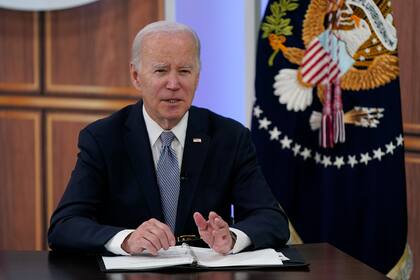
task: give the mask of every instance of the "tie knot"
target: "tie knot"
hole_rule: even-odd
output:
[[[170,146],[175,136],[172,131],[163,131],[160,136],[161,141],[163,146]]]

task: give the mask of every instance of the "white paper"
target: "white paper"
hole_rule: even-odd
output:
[[[259,266],[263,267],[268,266],[279,266],[283,264],[278,252],[273,249],[266,249],[226,255],[222,255],[212,250],[207,248],[191,247],[186,245],[170,247],[167,251],[161,249],[156,256],[151,255],[146,252],[138,255],[132,256],[102,257],[106,270],[141,270],[154,269],[182,265],[190,265],[195,263],[199,266],[212,268],[221,267]]]
[[[210,249],[205,248],[191,247],[192,250],[197,258],[198,265],[209,267],[223,267],[246,266],[278,266],[283,264],[277,252],[273,249],[266,249],[258,250],[226,255],[222,255]]]
[[[186,248],[182,246],[174,246],[165,251],[166,250],[161,249],[156,257],[146,252],[138,255],[126,256],[107,257],[103,256],[102,258],[104,263],[107,270],[117,269],[130,270],[135,270],[150,269],[166,267],[189,264],[193,263],[194,261],[193,257],[191,256]]]
[[[278,253],[278,254],[280,258],[282,261],[286,261],[291,260],[287,257],[283,254],[284,253],[278,252]]]

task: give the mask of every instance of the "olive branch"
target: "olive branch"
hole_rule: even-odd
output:
[[[285,40],[285,36],[293,35],[293,26],[289,24],[291,22],[290,18],[284,18],[288,12],[293,11],[297,9],[299,5],[297,0],[279,0],[272,3],[270,6],[271,15],[265,17],[265,22],[262,23],[261,30],[263,31],[262,38],[264,39],[269,37],[269,41],[274,50],[273,54],[270,57],[269,61],[269,65],[271,66],[275,57],[280,50],[279,43],[277,42],[272,43],[272,40],[278,41],[279,40]],[[272,34],[276,35],[274,36],[268,37]],[[277,47],[274,46],[277,44]]]

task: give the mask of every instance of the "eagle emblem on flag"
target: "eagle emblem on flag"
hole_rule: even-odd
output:
[[[385,85],[398,77],[399,73],[396,30],[394,25],[389,1],[357,0],[312,0],[308,6],[302,28],[302,38],[304,49],[287,45],[287,37],[293,34],[294,26],[290,25],[291,20],[286,16],[298,8],[299,4],[294,0],[283,0],[270,5],[271,13],[262,24],[263,38],[267,38],[273,51],[267,64],[273,65],[275,57],[280,51],[289,62],[298,65],[296,69],[281,68],[273,80],[274,95],[278,96],[279,102],[287,107],[287,110],[297,112],[306,110],[312,103],[315,95],[323,105],[322,112],[313,111],[309,120],[312,130],[320,130],[320,145],[325,148],[332,147],[336,143],[345,141],[345,132],[344,125],[353,125],[371,128],[377,127],[384,114],[384,108],[354,107],[343,113],[341,90],[346,90],[346,95],[356,91],[374,89]]]
[[[257,50],[255,85],[255,97],[252,115],[251,132],[263,173],[274,194],[289,217],[293,242],[328,242],[341,250],[394,279],[408,279],[412,268],[412,259],[407,240],[407,218],[403,128],[400,90],[398,44],[390,0],[270,0],[262,18]]]

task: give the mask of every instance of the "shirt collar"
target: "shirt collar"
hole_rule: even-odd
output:
[[[143,104],[143,115],[148,133],[149,139],[152,146],[154,145],[161,134],[165,130],[159,126],[159,124],[152,119],[149,115],[145,109]],[[176,126],[171,129],[177,139],[180,143],[182,147],[184,147],[188,122],[189,111],[187,111],[182,118],[177,124]]]

